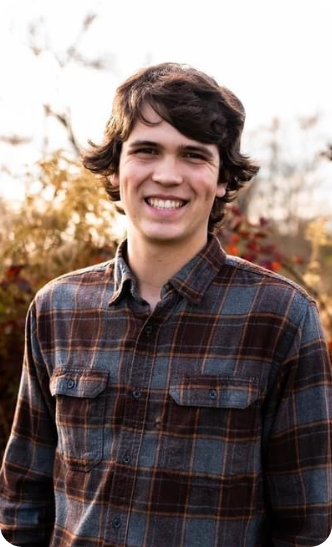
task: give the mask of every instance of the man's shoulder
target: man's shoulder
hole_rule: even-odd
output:
[[[280,274],[267,269],[263,267],[236,256],[226,255],[225,266],[228,267],[230,279],[230,283],[244,286],[255,285],[260,287],[266,291],[270,290],[273,293],[286,293],[296,295],[302,300],[311,302],[315,302],[314,299],[304,288],[294,281]]]
[[[75,284],[95,279],[96,281],[100,278],[102,278],[105,273],[113,269],[114,259],[107,261],[82,268],[65,273],[53,279],[46,284],[39,292],[51,289],[58,285],[69,284],[74,283]]]
[[[37,293],[34,299],[38,304],[52,299],[53,305],[58,300],[69,300],[75,295],[86,292],[90,293],[92,291],[99,292],[106,286],[110,287],[113,283],[113,279],[114,259],[107,261],[68,272],[61,275],[53,279],[43,286]]]

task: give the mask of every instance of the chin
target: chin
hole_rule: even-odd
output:
[[[156,230],[149,233],[146,233],[145,236],[147,240],[153,243],[166,244],[175,244],[185,239],[184,235],[178,234],[172,234],[160,231],[160,233]]]

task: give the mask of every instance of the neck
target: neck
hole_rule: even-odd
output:
[[[128,232],[127,258],[130,267],[138,282],[140,296],[149,303],[153,310],[160,299],[161,289],[168,280],[172,277],[204,247],[206,241],[199,242],[193,247],[184,242],[176,245],[166,243],[161,245],[160,242],[147,242],[137,238],[132,238]]]

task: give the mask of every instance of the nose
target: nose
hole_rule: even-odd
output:
[[[156,164],[152,176],[152,181],[165,185],[177,185],[183,183],[183,176],[180,170],[180,167],[176,159],[168,156],[165,156]]]

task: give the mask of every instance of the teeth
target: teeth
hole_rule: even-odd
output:
[[[150,205],[159,209],[176,209],[181,207],[184,203],[184,202],[176,200],[165,200],[154,198],[150,198],[147,200],[149,204]]]

